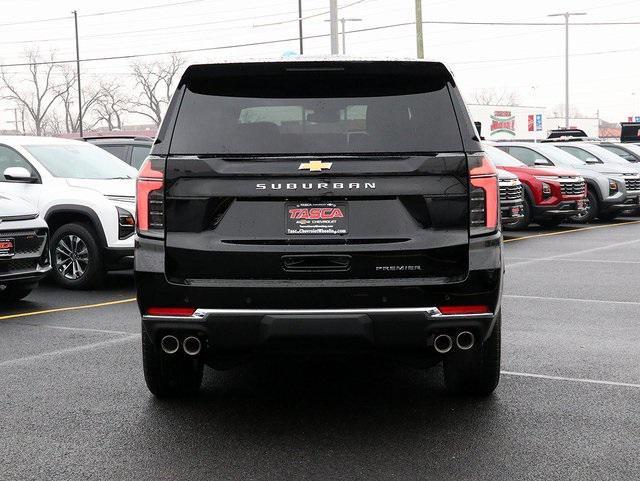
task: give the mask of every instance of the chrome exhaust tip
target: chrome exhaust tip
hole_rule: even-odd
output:
[[[453,342],[452,338],[448,335],[444,334],[439,334],[441,335],[436,336],[434,340],[434,348],[438,353],[443,354],[447,353],[451,350],[453,346]]]
[[[464,350],[468,350],[472,348],[475,342],[475,338],[474,334],[468,331],[462,331],[457,335],[456,340],[456,344],[459,349]]]
[[[179,340],[175,336],[171,335],[165,335],[161,340],[160,344],[163,351],[167,354],[175,354],[179,350],[180,344]]]
[[[193,336],[189,336],[184,339],[183,344],[183,349],[186,354],[192,356],[198,355],[201,350],[201,342],[198,337]]]

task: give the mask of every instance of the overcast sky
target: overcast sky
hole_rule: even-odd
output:
[[[36,46],[45,54],[54,49],[58,59],[75,59],[72,10],[79,12],[81,58],[90,58],[216,47],[297,37],[297,0],[183,0],[180,5],[167,6],[181,0],[54,0],[0,0],[0,64],[21,63],[26,50]],[[451,67],[468,102],[472,102],[475,90],[486,88],[515,91],[521,103],[552,108],[564,101],[564,26],[471,26],[426,24],[424,28],[425,56],[445,61]],[[595,116],[599,109],[601,118],[612,121],[624,120],[631,115],[640,115],[640,25],[622,26],[576,26],[571,29],[571,104],[586,116]],[[423,0],[423,19],[451,21],[522,21],[559,22],[562,18],[547,18],[548,14],[567,11],[587,12],[587,16],[575,17],[573,21],[640,21],[640,0],[539,0],[535,1],[459,0]],[[363,20],[348,23],[348,30],[414,21],[414,0],[338,0],[341,16]],[[415,27],[410,25],[346,35],[347,53],[351,55],[416,56]],[[185,54],[189,63],[212,61],[222,57],[277,57],[288,51],[298,52],[298,41],[291,41],[264,45],[214,50]],[[103,75],[127,78],[130,60],[106,60],[83,63],[83,87]],[[303,0],[303,16],[322,14],[304,20],[304,35],[316,35],[328,33],[327,13],[329,0]],[[305,39],[305,54],[329,54],[329,38]],[[0,121],[4,126],[11,106],[0,100]],[[60,20],[14,25],[18,21],[66,17]],[[141,10],[98,15],[94,14],[133,8]],[[22,67],[6,67],[6,71],[20,73]],[[259,26],[275,22],[285,22],[275,25]]]

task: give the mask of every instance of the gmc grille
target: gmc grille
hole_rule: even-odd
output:
[[[583,195],[585,191],[586,184],[584,181],[568,180],[560,180],[561,190],[562,195],[572,196],[575,195]]]
[[[522,189],[521,184],[514,184],[516,185],[509,184],[511,185],[500,185],[500,200],[505,201],[520,200],[522,197]]]

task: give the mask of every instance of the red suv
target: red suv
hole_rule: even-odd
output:
[[[510,230],[518,230],[525,229],[532,221],[544,227],[551,227],[556,226],[570,217],[581,214],[587,208],[586,195],[586,183],[579,173],[572,170],[553,167],[531,167],[496,147],[484,144],[485,151],[492,162],[498,167],[517,175],[524,188],[524,215],[522,219],[506,228]]]

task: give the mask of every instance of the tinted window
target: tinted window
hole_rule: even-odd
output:
[[[630,162],[636,162],[637,160],[634,155],[623,149],[615,146],[607,145],[602,145],[602,147],[615,154],[621,157]]]
[[[559,144],[558,148],[573,155],[579,159],[585,161],[585,162],[589,161],[593,163],[603,163],[595,157],[595,155],[582,149],[576,147],[568,146],[560,146]]]
[[[41,145],[24,146],[54,177],[71,178],[101,179],[124,178],[131,178],[135,175],[130,166],[109,153],[93,145],[78,142],[71,144]]]
[[[6,180],[3,174],[6,169],[10,167],[22,167],[26,169],[30,172],[32,177],[38,177],[38,174],[25,158],[13,149],[2,145],[0,145],[0,181],[4,182]]]
[[[462,150],[461,139],[447,85],[444,80],[415,76],[352,75],[318,72],[256,77],[256,76],[196,83],[188,86],[181,104],[170,150],[175,154],[270,154],[412,152],[441,152]]]
[[[100,145],[96,145],[122,160],[128,163],[128,146],[124,145]]]
[[[139,169],[146,158],[150,154],[151,146],[133,146],[133,152],[131,164],[133,168]]]
[[[513,146],[509,146],[508,149],[509,154],[516,158],[527,165],[531,167],[540,166],[553,166],[554,164],[548,160],[545,156],[531,149],[522,147]]]

